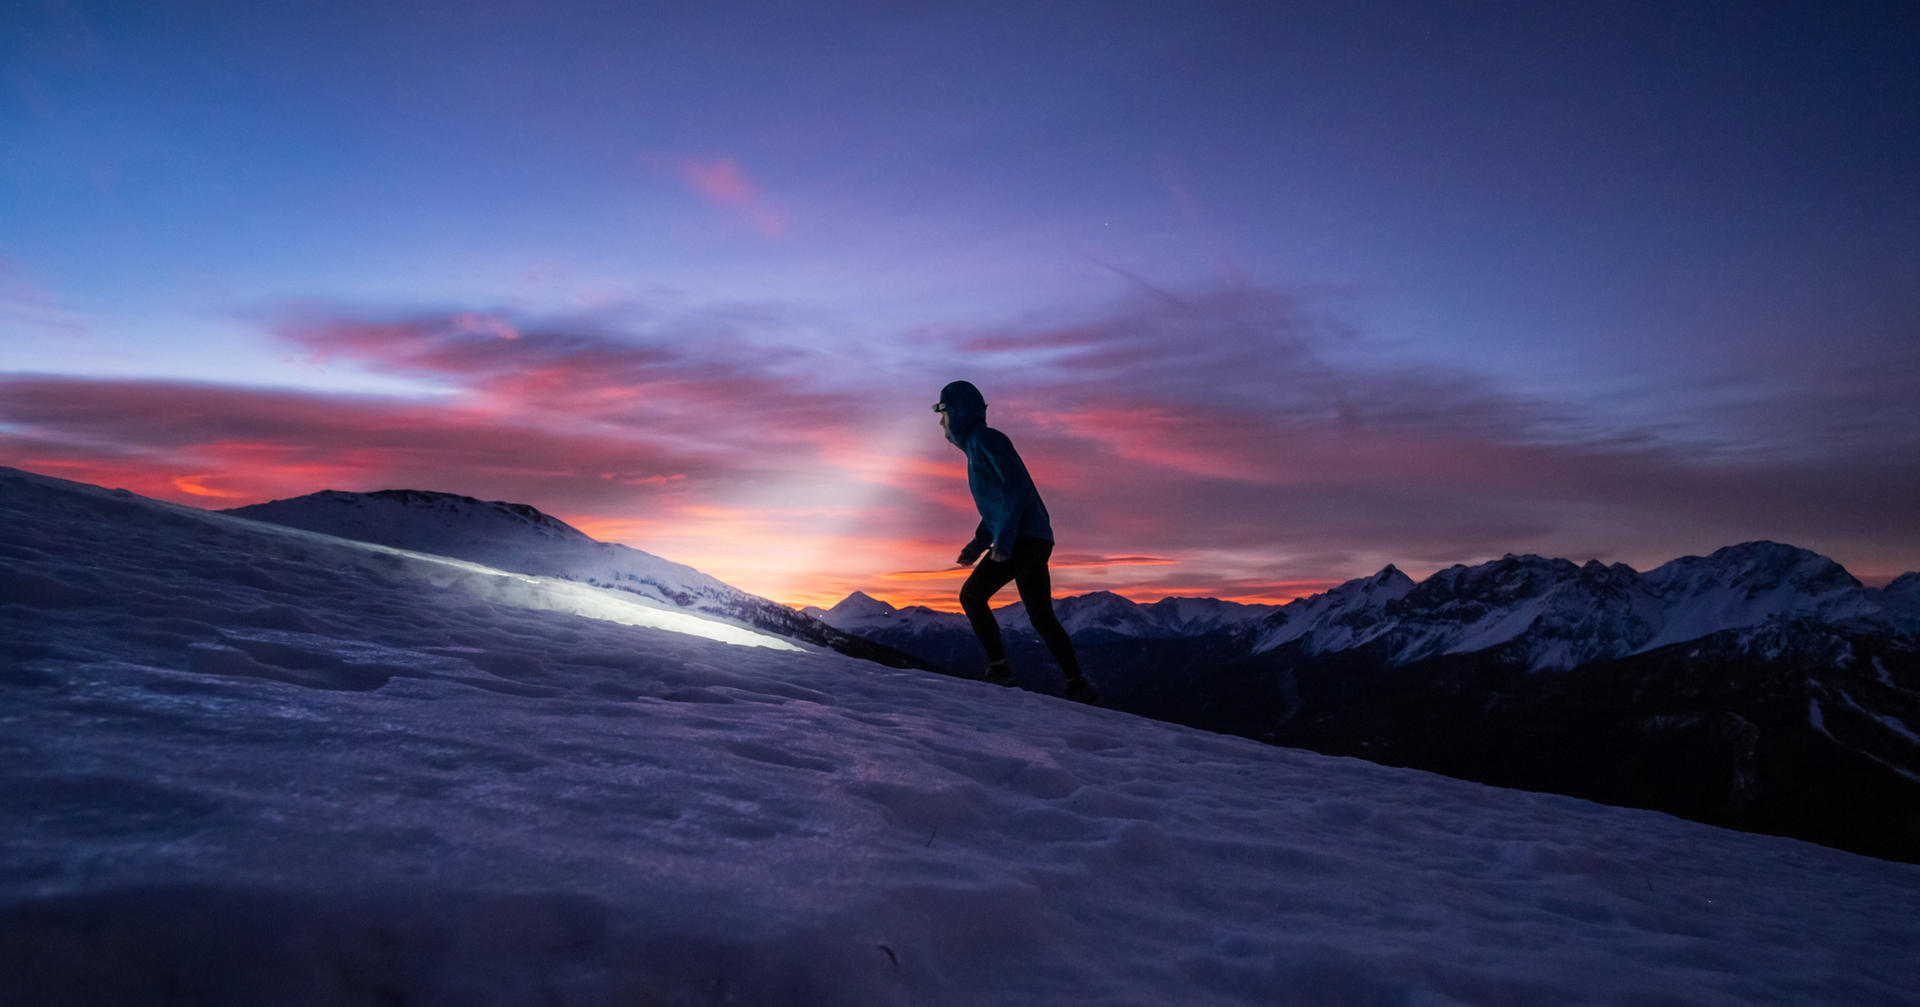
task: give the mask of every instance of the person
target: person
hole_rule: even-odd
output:
[[[976,565],[960,591],[960,602],[988,657],[987,681],[1008,687],[1013,684],[999,627],[988,604],[992,596],[1010,582],[1015,583],[1033,626],[1065,675],[1067,699],[1096,704],[1098,695],[1081,671],[1070,638],[1053,610],[1048,562],[1055,544],[1049,514],[1028,472],[1008,436],[984,423],[987,405],[981,392],[968,381],[947,383],[934,407],[946,438],[966,455],[969,487],[982,521],[956,560],[962,566]]]

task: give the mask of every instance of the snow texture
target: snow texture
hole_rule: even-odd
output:
[[[1636,812],[1270,747],[939,675],[895,671],[826,652],[736,645],[658,625],[607,622],[542,597],[560,584],[496,575],[3,469],[0,476],[0,988],[17,1004],[1315,1004],[1917,1004],[1920,868]]]

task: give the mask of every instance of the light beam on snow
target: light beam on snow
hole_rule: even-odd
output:
[[[368,566],[382,572],[412,576],[437,587],[458,590],[489,602],[530,609],[562,612],[625,625],[658,629],[735,645],[801,652],[800,647],[772,635],[682,611],[660,608],[634,596],[563,579],[510,572],[468,561],[351,540],[280,526],[259,524],[275,533],[315,541],[346,550],[342,555],[366,557]]]

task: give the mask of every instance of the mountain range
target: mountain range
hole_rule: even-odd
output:
[[[1438,656],[1501,649],[1503,658],[1519,660],[1532,670],[1564,670],[1599,659],[1618,658],[1730,630],[1794,620],[1920,634],[1920,573],[1907,573],[1883,589],[1867,588],[1829,558],[1774,542],[1750,542],[1700,557],[1682,557],[1642,574],[1627,565],[1510,555],[1486,564],[1450,566],[1417,583],[1394,566],[1282,606],[1241,604],[1208,598],[1166,598],[1145,606],[1108,591],[1058,599],[1056,612],[1074,638],[1175,639],[1225,632],[1240,634],[1250,654],[1276,651],[1318,656],[1365,646],[1381,651],[1390,664],[1407,664]],[[899,609],[858,591],[831,608],[802,610],[839,629],[921,650],[944,633],[972,634],[964,616],[920,606]],[[1022,603],[995,610],[1004,633],[1032,635]]]
[[[1798,836],[1881,856],[1920,861],[1920,574],[1907,573],[1881,589],[1867,588],[1834,561],[1805,549],[1763,540],[1678,559],[1642,573],[1628,566],[1519,555],[1440,570],[1418,583],[1393,566],[1283,606],[1237,606],[1210,599],[1169,599],[1143,606],[1106,592],[1059,600],[1058,610],[1107,705],[1146,716],[1318,751],[1425,769],[1486,783],[1555,792],[1664,811],[1731,827]],[[818,616],[833,626],[967,674],[978,674],[985,660],[963,616],[914,607],[899,610],[858,592]],[[1044,692],[1059,689],[1058,673],[1016,605],[997,611],[1021,685]]]

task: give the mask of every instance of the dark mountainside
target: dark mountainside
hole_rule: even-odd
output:
[[[1818,554],[1770,543],[1749,543],[1640,574],[1626,567],[1518,557],[1441,571],[1419,585],[1390,569],[1256,620],[1197,635],[1124,635],[1105,628],[1077,629],[1073,638],[1108,707],[1281,745],[1433,771],[1464,779],[1659,810],[1712,824],[1801,838],[1884,858],[1920,862],[1920,636],[1913,573],[1876,592]],[[977,674],[978,646],[954,617],[928,612],[885,620],[869,609],[858,633]],[[1019,619],[1008,619],[1008,647],[1024,686],[1057,690],[1052,663]],[[1076,598],[1059,603],[1070,629]],[[1503,635],[1490,646],[1450,651]]]

